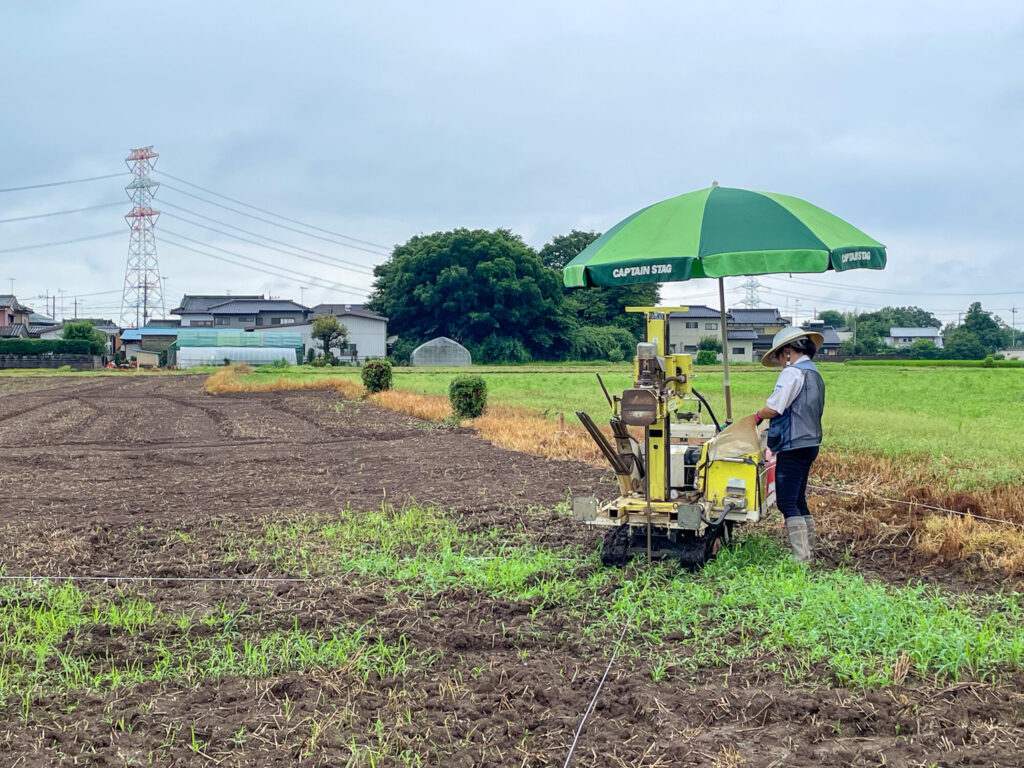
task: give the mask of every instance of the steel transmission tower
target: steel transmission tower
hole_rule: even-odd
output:
[[[150,173],[159,155],[150,146],[132,149],[125,161],[133,175],[133,180],[125,188],[133,206],[131,210],[125,217],[130,228],[129,251],[122,297],[120,324],[124,327],[142,327],[158,310],[162,316],[165,312],[162,281],[160,276],[156,250],[155,225],[160,212],[152,208],[152,201],[160,183],[150,180]]]
[[[759,290],[759,283],[757,278],[753,276],[749,276],[742,285],[746,292],[744,298],[740,303],[747,308],[756,308],[760,306]]]

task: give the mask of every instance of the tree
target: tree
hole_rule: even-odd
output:
[[[107,348],[108,337],[105,333],[94,328],[92,323],[87,321],[65,323],[61,337],[66,340],[77,339],[85,340],[90,342],[90,350],[91,354],[98,355],[104,354]]]
[[[855,322],[850,325],[856,328],[856,333],[858,341],[874,338],[880,340],[888,336],[892,327],[928,327],[941,328],[941,323],[931,312],[915,307],[885,307],[875,312],[863,313],[857,316]]]
[[[659,299],[659,285],[655,283],[642,283],[621,286],[578,289],[564,289],[567,317],[581,326],[617,326],[631,330],[636,340],[640,340],[645,332],[643,315],[632,313],[628,314],[623,310],[628,306],[655,306]],[[599,237],[600,233],[572,230],[569,234],[556,236],[539,251],[539,256],[543,264],[553,270],[557,270],[561,282],[561,269]]]
[[[962,327],[973,334],[984,348],[987,353],[995,353],[1003,346],[1004,336],[998,322],[991,313],[983,310],[980,302],[972,302],[965,316]]]
[[[840,328],[845,326],[845,318],[840,312],[833,310],[825,310],[818,313],[818,319],[822,321],[825,326],[829,326],[835,328]]]
[[[983,359],[987,353],[986,348],[975,333],[961,325],[948,330],[944,336],[943,343],[943,356],[950,359],[969,359],[974,360]]]
[[[324,351],[324,357],[329,358],[333,357],[330,351],[332,347],[339,349],[348,343],[348,329],[338,321],[337,317],[331,315],[317,317],[312,321],[311,336],[319,341]]]
[[[564,352],[566,325],[560,274],[544,267],[536,253],[519,237],[504,229],[491,231],[459,229],[414,237],[396,248],[388,261],[374,268],[375,280],[369,307],[389,317],[389,330],[416,345],[440,335],[451,337],[473,350],[487,342],[487,350],[521,350],[531,356],[552,358]]]
[[[911,359],[939,359],[942,355],[942,350],[940,350],[932,339],[918,338],[907,347],[907,352]]]

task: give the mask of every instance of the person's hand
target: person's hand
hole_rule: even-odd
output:
[[[755,425],[760,425],[760,424],[764,419],[761,417],[759,412],[755,412],[754,417],[755,421]]]

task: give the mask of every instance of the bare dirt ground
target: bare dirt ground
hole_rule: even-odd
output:
[[[334,392],[286,392],[209,396],[202,391],[202,376],[122,376],[103,378],[0,379],[0,560],[7,574],[146,575],[202,577],[277,575],[256,558],[224,559],[225,542],[259,535],[268,520],[296,520],[346,506],[367,510],[411,500],[454,510],[464,527],[526,528],[539,543],[595,542],[593,535],[550,510],[574,491],[609,490],[607,474],[581,464],[550,461],[501,450],[464,432],[438,429],[369,405],[340,401]],[[487,598],[463,588],[417,601],[395,599],[383,585],[365,581],[353,590],[342,584],[158,583],[137,585],[85,584],[90,591],[130,589],[169,612],[205,611],[212,606],[242,606],[285,628],[375,621],[391,641],[401,636],[431,661],[405,674],[355,685],[337,669],[259,679],[228,678],[187,687],[152,683],[123,687],[108,695],[76,690],[37,696],[28,719],[19,714],[19,702],[7,702],[0,726],[0,765],[353,765],[560,766],[611,651],[586,640],[556,611],[535,610],[530,602]],[[1024,711],[1020,678],[993,685],[930,686],[920,683],[864,693],[829,686],[795,689],[755,662],[658,684],[626,659],[614,666],[572,761],[573,766],[1019,766]],[[131,639],[91,637],[90,654],[114,656],[131,653]],[[352,749],[386,742],[389,756],[371,763]],[[166,739],[170,730],[193,734],[203,749]],[[310,739],[310,719],[328,724],[327,737]]]

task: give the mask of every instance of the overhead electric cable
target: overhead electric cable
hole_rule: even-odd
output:
[[[387,251],[373,250],[369,248],[344,242],[282,224],[263,217],[248,213],[200,196],[165,183],[162,187],[232,212],[250,218],[284,229],[328,242],[344,247],[369,253],[380,256],[388,256]]]
[[[70,214],[93,210],[95,210],[117,206],[123,206],[126,204],[118,200],[117,202],[108,203],[85,207],[45,213],[5,219],[0,219],[0,224],[30,220]]]
[[[884,288],[861,288],[847,285],[843,285],[842,290],[856,292],[897,295],[906,295],[910,293],[923,296],[989,296],[1024,295],[1024,290],[1012,291],[986,292],[967,291],[963,292],[938,292]],[[769,279],[786,280],[820,288],[832,288],[828,283],[794,277],[781,277],[777,275],[763,276]]]
[[[157,171],[162,175],[221,198],[283,220],[358,243],[382,249],[386,251],[390,250],[388,246],[357,238],[300,221],[251,204],[223,194],[173,175],[163,171]]]
[[[61,241],[56,241],[31,245],[0,249],[0,253],[6,253],[72,244],[85,241],[99,239],[109,237],[116,235],[124,235],[124,230],[115,230],[115,231]]]
[[[163,240],[164,243],[222,262],[293,282],[310,284],[314,287],[338,291],[363,297],[367,294],[322,284],[317,281],[303,280],[297,280],[294,274],[269,270],[217,255],[170,240]]]
[[[0,188],[0,193],[14,192],[65,185],[74,184],[105,179],[121,177],[121,176],[130,175],[128,172],[117,172],[119,173],[54,182],[14,187],[6,188]]]
[[[208,225],[193,221],[181,216],[164,212],[163,215],[199,227],[245,242],[300,258],[334,267],[358,271],[365,274],[372,275],[373,271],[353,262],[345,261],[332,256],[296,246],[217,221],[224,226],[292,248],[312,254],[321,258],[315,258],[261,243],[255,240],[240,237]],[[189,211],[193,215],[215,221],[199,214]],[[178,206],[171,206],[183,210]]]
[[[208,244],[166,229],[161,229],[162,233],[177,238],[211,249],[221,252],[242,260],[242,263],[231,261],[227,262],[261,271],[267,271],[266,267],[281,274],[274,274],[274,276],[302,282],[316,283],[317,287],[331,289],[344,289],[353,294],[363,296],[369,293],[369,290],[329,280],[299,272],[232,251]],[[222,260],[227,260],[209,253],[197,251],[205,255]],[[172,241],[166,242],[191,250],[196,250]],[[253,266],[245,262],[252,262],[263,266],[263,268]],[[296,276],[303,280],[295,280]]]

